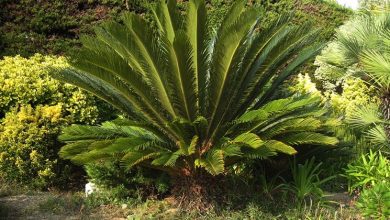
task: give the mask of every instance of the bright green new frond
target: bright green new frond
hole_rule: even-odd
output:
[[[194,136],[191,141],[190,145],[188,147],[184,152],[185,155],[191,155],[195,153],[196,151],[196,149],[198,144],[199,138],[198,136]]]

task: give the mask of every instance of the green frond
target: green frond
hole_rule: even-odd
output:
[[[151,162],[152,165],[157,166],[166,166],[173,167],[175,164],[177,160],[182,154],[180,150],[179,151],[173,152],[169,152],[163,153],[158,157]]]
[[[149,27],[146,21],[141,17],[134,14],[128,13],[123,16],[123,21],[128,30],[128,32],[133,39],[144,64],[145,70],[149,77],[154,89],[155,89],[160,100],[160,101],[164,107],[171,115],[176,116],[171,102],[169,98],[169,94],[167,90],[168,86],[168,81],[165,74],[159,74],[163,69],[163,63],[162,52],[158,50],[159,46],[158,45],[157,40],[153,35],[153,31]],[[150,37],[144,37],[146,36],[152,36]]]
[[[67,144],[61,148],[60,152],[59,153],[60,157],[64,158],[65,159],[72,159],[74,156],[82,153],[88,151],[89,145],[95,141],[93,140],[82,140],[84,141],[79,141]]]
[[[233,141],[233,143],[240,144],[242,144],[250,147],[255,149],[261,147],[264,143],[264,141],[260,139],[260,137],[255,134],[251,133],[244,133],[236,137]]]
[[[268,111],[262,109],[258,109],[256,110],[252,110],[247,112],[238,118],[235,122],[236,123],[246,123],[256,121],[262,121],[266,120],[269,116],[270,115]]]
[[[323,44],[314,44],[314,45],[307,48],[298,53],[294,60],[290,63],[289,64],[272,82],[271,86],[268,87],[264,92],[264,93],[259,100],[255,105],[255,108],[261,106],[283,82],[295,72],[300,67],[310,59],[315,56],[319,54],[319,53],[323,47]]]
[[[274,140],[270,140],[265,142],[264,146],[273,150],[279,152],[290,155],[294,155],[294,154],[298,153],[294,148],[282,142]]]
[[[351,113],[346,119],[348,124],[349,124],[353,127],[358,128],[366,128],[374,124],[383,123],[383,118],[382,120],[381,114],[377,105],[371,104],[373,105],[367,105],[363,106],[355,107]]]
[[[372,128],[368,130],[365,132],[367,139],[375,145],[382,147],[385,146],[389,146],[389,139],[387,134],[383,125],[377,125]]]
[[[249,159],[266,159],[270,157],[275,156],[277,153],[273,150],[267,147],[264,146],[256,149],[250,148],[242,148],[241,151],[243,154],[243,156]]]
[[[239,157],[243,156],[243,153],[241,151],[241,146],[240,146],[237,144],[226,144],[220,149],[222,150],[225,157]]]
[[[155,20],[159,29],[160,34],[166,36],[171,43],[175,38],[175,32],[179,29],[181,20],[180,22],[177,12],[176,6],[177,4],[175,0],[168,0],[166,4],[165,1],[161,0],[159,4],[152,10],[154,17],[155,15]]]
[[[390,58],[386,55],[390,55],[390,48],[389,50],[389,54],[385,55],[386,54],[379,54],[378,52],[372,51],[368,51],[361,55],[361,60],[363,64],[365,69],[369,74],[375,83],[386,90],[390,87]]]
[[[211,174],[213,175],[217,175],[223,173],[224,171],[224,158],[223,151],[221,150],[215,150],[217,149],[209,151],[206,155],[205,158],[197,159],[197,161],[195,162],[197,166],[202,167],[206,170]]]
[[[263,53],[259,55],[259,62],[254,65],[259,66],[252,71],[255,71],[247,76],[252,76],[252,82],[247,83],[247,88],[244,88],[245,100],[240,106],[244,106],[244,109],[252,106],[259,107],[261,103],[256,104],[257,98],[265,92],[263,89],[267,85],[276,77],[274,72],[283,72],[279,70],[282,70],[286,68],[286,62],[293,63],[296,57],[300,58],[305,56],[297,56],[302,50],[312,44],[317,39],[318,31],[311,31],[309,24],[299,27],[285,28],[285,35],[281,36],[274,36],[275,41],[271,41],[264,50]],[[297,67],[291,69],[286,75],[291,74],[300,66],[298,61],[296,61]]]
[[[163,153],[161,152],[151,152],[145,151],[147,152],[138,151],[134,151],[132,152],[128,152],[126,155],[122,157],[121,161],[121,165],[129,169],[138,164],[147,160],[153,159],[158,157]]]
[[[207,28],[208,28],[208,21],[207,16],[206,5],[204,0],[189,0],[188,7],[186,19],[186,32],[190,43],[192,48],[193,53],[191,57],[194,71],[195,71],[194,78],[195,76],[195,92],[198,96],[197,105],[202,115],[205,115],[205,109],[208,104],[206,96],[207,92],[206,91],[208,67],[208,63],[209,55],[208,50],[210,38]]]
[[[258,15],[256,9],[248,9],[243,12],[231,25],[227,27],[226,34],[217,37],[214,45],[213,52],[211,70],[212,74],[210,76],[210,88],[209,86],[210,98],[214,101],[210,103],[209,110],[209,116],[212,118],[209,129],[214,130],[220,123],[220,117],[224,115],[218,112],[225,111],[226,103],[228,102],[229,90],[232,85],[234,77],[240,67],[241,62],[245,54],[247,38],[249,33],[256,23]]]
[[[79,154],[71,158],[71,161],[76,164],[81,165],[90,163],[98,161],[107,159],[112,158],[112,156],[108,154],[102,153],[101,151],[95,150],[96,151],[91,151]]]
[[[112,130],[114,129],[108,129],[101,127],[93,126],[77,125],[73,125],[63,129],[63,134],[59,135],[59,140],[62,141],[66,142],[82,140],[97,140],[112,139],[120,137],[124,137],[127,135],[126,134],[118,129]]]
[[[129,101],[125,95],[121,93],[118,89],[111,85],[106,83],[102,80],[98,78],[88,74],[83,74],[74,70],[75,69],[68,68],[64,69],[51,71],[51,75],[55,78],[64,82],[72,84],[78,86],[87,91],[93,93],[93,94],[109,103],[113,106],[125,113],[130,117],[137,120],[144,118],[136,109],[133,102]]]
[[[283,135],[283,137],[280,137],[278,140],[290,145],[328,145],[333,146],[339,143],[338,139],[334,137],[327,136],[319,133],[311,132],[299,132],[301,133]]]
[[[198,102],[197,97],[198,97],[196,85],[196,78],[193,60],[192,59],[194,51],[193,50],[190,42],[185,32],[177,32],[172,44],[167,46],[167,53],[169,65],[168,66],[168,71],[171,73],[169,79],[173,86],[171,97],[177,97],[177,100],[174,106],[179,116],[187,119],[191,121],[195,120],[195,119],[199,112],[197,104]]]
[[[311,131],[315,131],[320,128],[323,124],[321,120],[311,117],[297,118],[293,117],[295,118],[286,118],[286,120],[280,121],[278,121],[267,126],[261,129],[261,133],[267,138],[271,138],[275,136],[283,134],[292,132]]]

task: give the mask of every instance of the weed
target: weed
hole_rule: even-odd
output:
[[[318,163],[315,166],[315,159],[314,156],[311,160],[306,160],[304,164],[298,164],[294,161],[293,165],[291,166],[292,178],[293,178],[292,182],[283,185],[284,189],[292,193],[295,197],[298,203],[299,209],[306,201],[308,198],[312,203],[312,199],[316,200],[320,200],[324,194],[322,188],[321,190],[321,185],[330,180],[334,178],[334,175],[321,180],[319,176],[321,172],[320,166],[321,168],[322,163]]]

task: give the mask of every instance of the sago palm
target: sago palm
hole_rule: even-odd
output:
[[[306,61],[318,53],[322,45],[315,43],[318,33],[308,25],[290,26],[287,18],[280,18],[267,27],[258,28],[260,11],[254,8],[245,8],[245,1],[238,1],[227,14],[214,34],[208,27],[205,0],[190,0],[185,15],[177,11],[175,1],[171,0],[166,3],[162,1],[154,11],[156,29],[152,29],[142,17],[135,14],[124,14],[123,23],[108,23],[96,29],[96,37],[83,37],[83,48],[72,62],[73,68],[62,71],[57,77],[91,92],[105,100],[123,112],[127,117],[106,123],[99,127],[73,126],[66,128],[60,139],[68,143],[61,151],[62,156],[81,164],[120,158],[124,166],[130,168],[135,165],[147,166],[166,171],[175,178],[178,188],[187,188],[186,194],[198,199],[207,193],[207,179],[225,172],[225,168],[248,159],[263,159],[274,155],[278,152],[292,155],[297,153],[295,145],[336,145],[337,139],[321,134],[327,126],[321,119],[325,112],[320,106],[320,99],[308,97],[291,97],[275,100],[271,99],[278,87]]]

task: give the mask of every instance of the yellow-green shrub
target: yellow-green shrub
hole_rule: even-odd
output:
[[[27,184],[32,184],[38,187],[45,187],[55,184],[60,180],[65,180],[69,177],[71,165],[59,159],[57,154],[61,144],[56,140],[63,126],[75,123],[82,124],[95,124],[110,117],[108,106],[90,94],[75,87],[58,81],[50,77],[51,68],[62,68],[67,66],[66,60],[62,57],[46,56],[37,54],[28,59],[19,56],[13,57],[6,57],[0,61],[0,177],[6,180]]]
[[[57,151],[59,146],[56,142],[56,138],[61,128],[66,122],[62,114],[63,110],[61,105],[51,106],[37,106],[35,109],[28,105],[20,107],[19,112],[16,108],[7,114],[0,125],[0,175],[5,179],[25,183],[32,183],[38,186],[44,186],[53,182],[57,176],[55,170],[58,162]]]
[[[65,112],[64,116],[73,123],[83,123],[92,124],[101,121],[101,115],[107,115],[101,111],[105,111],[107,107],[100,101],[91,95],[73,86],[62,83],[50,77],[51,68],[64,68],[68,65],[64,57],[46,56],[36,54],[28,59],[19,56],[13,57],[6,57],[0,61],[0,118],[13,107],[20,105],[28,104],[33,106],[42,105],[54,105],[58,103],[63,104]]]

